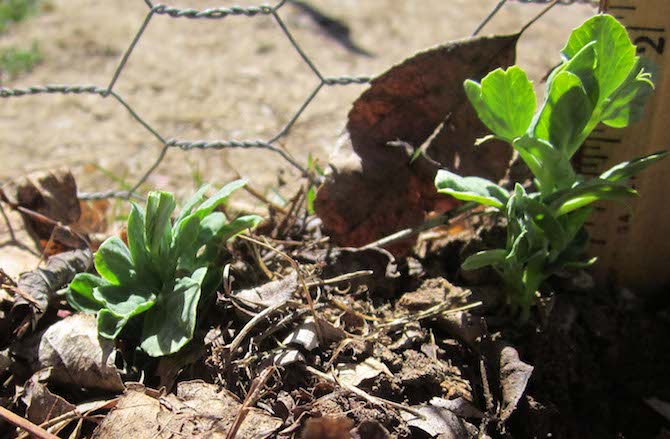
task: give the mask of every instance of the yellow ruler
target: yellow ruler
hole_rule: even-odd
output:
[[[650,291],[670,285],[670,158],[666,158],[641,173],[632,180],[632,186],[640,192],[640,198],[632,202],[630,209],[613,203],[602,204],[597,206],[587,226],[592,238],[590,252],[600,260],[593,269],[599,282],[611,282],[641,291]],[[638,48],[638,54],[653,60],[659,69],[655,79],[656,89],[647,106],[645,116],[642,121],[624,129],[598,128],[585,143],[577,163],[580,173],[589,176],[594,176],[620,162],[661,150],[670,150],[670,49],[668,39],[670,28],[670,0],[609,0],[606,12],[614,16],[625,25],[632,39]]]

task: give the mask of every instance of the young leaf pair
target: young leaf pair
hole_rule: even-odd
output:
[[[638,195],[627,183],[628,178],[667,155],[663,152],[622,163],[593,179],[585,180],[572,168],[571,159],[599,122],[614,128],[625,127],[643,116],[644,104],[653,89],[653,82],[644,61],[638,58],[625,28],[610,15],[596,15],[573,31],[562,51],[562,62],[548,78],[544,102],[536,112],[536,98],[532,84],[523,70],[517,66],[492,71],[479,83],[469,80],[464,83],[466,93],[481,120],[494,133],[477,143],[496,137],[509,143],[532,172],[538,192],[528,193],[518,183],[512,194],[493,182],[477,177],[462,177],[445,170],[438,171],[435,183],[438,190],[462,200],[473,201],[500,211],[507,218],[507,240],[505,248],[477,253],[466,260],[462,268],[471,269],[492,265],[501,275],[510,293],[511,302],[519,306],[526,316],[538,288],[551,274],[566,267],[587,265],[593,261],[581,261],[588,239],[583,226],[591,211],[591,203],[602,200],[622,200]]]
[[[243,216],[229,222],[222,212],[214,211],[236,190],[244,186],[247,182],[239,180],[225,186],[210,198],[204,199],[209,186],[204,186],[186,203],[173,224],[171,218],[176,206],[173,195],[166,192],[150,192],[145,210],[133,203],[127,225],[127,245],[117,237],[108,238],[95,253],[95,267],[99,276],[87,273],[77,274],[65,292],[69,304],[78,311],[97,314],[98,330],[101,336],[114,340],[132,318],[144,314],[140,347],[151,356],[157,357],[175,353],[192,339],[197,317],[197,311],[201,296],[218,283],[217,272],[212,266],[221,243],[241,232],[257,225],[262,219],[257,216]]]

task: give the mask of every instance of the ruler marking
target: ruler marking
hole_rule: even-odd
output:
[[[599,154],[593,154],[583,153],[582,156],[584,157],[593,159],[598,160],[607,160],[609,157],[605,155]]]
[[[631,10],[633,11],[637,9],[636,6],[626,5],[610,5],[609,4],[608,9],[623,10]]]
[[[658,32],[663,33],[666,31],[665,28],[654,27],[638,26],[627,26],[627,29],[633,31],[639,31]]]
[[[589,137],[588,140],[594,141],[598,141],[606,143],[621,143],[621,138],[598,137],[593,136],[595,137]]]

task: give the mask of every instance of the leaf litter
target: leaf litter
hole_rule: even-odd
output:
[[[659,317],[638,312],[633,323],[621,308],[567,295],[545,310],[545,317],[522,329],[510,324],[492,305],[477,306],[487,290],[496,289],[487,276],[468,276],[445,267],[460,265],[470,243],[493,238],[469,229],[458,240],[426,246],[421,236],[384,249],[358,248],[456,207],[453,200],[436,194],[432,184],[437,162],[458,173],[476,174],[497,181],[505,178],[511,157],[492,143],[478,151],[469,148],[485,131],[467,105],[460,83],[469,78],[479,79],[494,67],[512,65],[518,35],[469,39],[420,53],[378,77],[353,106],[348,125],[351,147],[344,166],[338,165],[316,197],[317,219],[302,208],[305,190],[284,210],[274,210],[255,235],[226,244],[223,282],[198,323],[192,343],[174,355],[156,360],[137,353],[132,335],[113,341],[97,337],[95,319],[71,312],[56,291],[76,273],[88,270],[91,251],[87,234],[104,232],[100,217],[73,201],[76,188],[65,172],[27,180],[27,199],[13,186],[8,187],[2,207],[7,220],[32,241],[35,257],[5,276],[0,317],[2,405],[26,416],[18,425],[70,437],[300,437],[304,438],[471,437],[543,436],[577,437],[584,432],[578,411],[591,408],[609,396],[604,389],[618,378],[604,373],[580,374],[600,361],[613,368],[624,359],[650,356],[632,341],[641,331],[658,343],[668,326]],[[646,363],[645,378],[625,371],[641,388],[629,394],[633,414],[652,407],[659,412],[669,398],[668,385],[654,386],[663,373],[652,366],[665,363],[662,356]],[[615,405],[590,432],[626,431],[614,420],[622,406]],[[25,313],[20,316],[23,337],[15,338],[17,316],[10,311],[20,300]],[[609,312],[633,335],[625,335],[601,317]],[[1,427],[8,436],[27,436],[4,423]],[[594,349],[594,340],[619,350]],[[45,247],[55,239],[69,245]],[[65,189],[56,192],[50,185],[62,184]],[[11,235],[6,223],[2,237]],[[44,253],[45,264],[35,270]]]

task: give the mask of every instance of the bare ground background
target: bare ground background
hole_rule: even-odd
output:
[[[275,135],[319,82],[270,16],[231,17],[221,20],[194,20],[155,16],[114,89],[165,138],[196,139],[264,139]],[[0,99],[0,151],[3,163],[1,181],[36,170],[65,166],[72,167],[82,191],[121,189],[119,179],[132,185],[157,157],[162,146],[115,101],[94,96],[41,96]],[[327,36],[310,18],[289,2],[279,12],[300,45],[325,76],[376,75],[418,51],[469,35],[499,0],[313,0],[311,5],[350,26],[354,42],[374,55],[369,58],[346,49]],[[34,71],[1,85],[11,87],[58,83],[107,85],[120,59],[147,14],[147,5],[141,0],[90,1],[84,0],[49,0],[40,15],[13,26],[0,37],[0,47],[27,46],[36,40],[45,59]],[[277,155],[265,150],[183,151],[172,149],[144,187],[174,190],[183,197],[203,181],[221,183],[233,179],[238,172],[263,192],[279,186],[281,177],[289,181],[296,172]],[[351,103],[367,86],[324,87],[281,144],[304,165],[310,153],[324,164],[343,129]],[[577,4],[557,7],[525,33],[520,42],[518,61],[536,82],[558,61],[558,53],[571,29],[595,12],[592,7]],[[509,2],[485,29],[483,34],[516,32],[545,6]],[[182,1],[170,6],[199,8],[258,4],[250,1]]]

